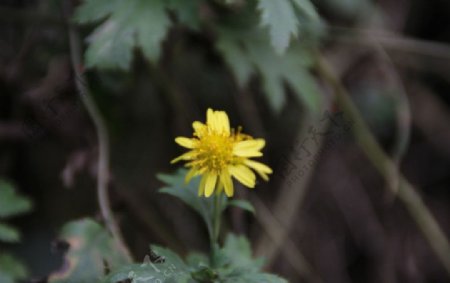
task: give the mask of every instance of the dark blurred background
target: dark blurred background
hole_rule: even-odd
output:
[[[161,185],[155,175],[160,172],[171,172],[177,169],[168,162],[182,151],[174,143],[175,136],[190,135],[192,120],[204,120],[207,107],[226,110],[234,126],[243,125],[245,132],[267,139],[263,161],[275,170],[269,183],[260,182],[253,192],[238,187],[238,196],[254,202],[258,210],[257,218],[233,209],[227,213],[226,228],[249,236],[257,254],[269,258],[267,270],[280,274],[291,282],[308,282],[303,275],[305,264],[326,282],[450,282],[449,277],[410,216],[353,140],[350,129],[352,121],[334,125],[336,115],[330,117],[325,109],[319,113],[321,120],[313,119],[289,91],[284,108],[278,113],[272,112],[256,77],[244,90],[238,86],[220,54],[211,47],[211,37],[196,33],[174,30],[164,44],[164,52],[160,63],[151,68],[138,53],[129,72],[86,70],[88,80],[108,125],[111,141],[111,196],[114,210],[135,258],[144,258],[150,242],[166,245],[184,254],[189,249],[206,251],[208,247],[207,234],[198,217],[180,202],[157,192]],[[61,265],[61,254],[51,248],[62,225],[68,221],[88,216],[100,219],[95,190],[97,152],[95,131],[83,106],[78,100],[69,58],[68,36],[60,1],[1,0],[0,7],[0,176],[16,182],[18,190],[34,200],[34,212],[11,221],[24,233],[21,244],[0,246],[21,258],[29,268],[33,278],[42,278]],[[330,28],[322,41],[321,50],[330,59],[383,148],[399,162],[401,171],[416,188],[446,234],[450,236],[450,107],[450,52],[450,0],[316,0],[315,4]],[[280,227],[289,232],[283,243],[275,243],[272,236]],[[296,157],[305,140],[310,157],[299,161]],[[281,218],[271,226],[271,214]],[[318,131],[317,141],[311,140],[314,129]],[[347,36],[353,30],[358,30],[358,36]],[[400,120],[409,113],[412,119]]]

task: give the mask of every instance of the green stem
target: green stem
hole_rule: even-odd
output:
[[[212,219],[212,226],[211,247],[211,255],[210,259],[212,268],[213,267],[215,267],[217,263],[216,262],[216,252],[218,244],[220,232],[221,222],[221,214],[222,210],[221,203],[221,194],[216,193],[214,196],[214,203]]]

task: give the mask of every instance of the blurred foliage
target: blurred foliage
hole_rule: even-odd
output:
[[[28,273],[22,263],[12,256],[7,254],[0,254],[0,282],[3,283],[13,283],[18,281],[16,280],[22,280],[27,278]]]
[[[261,272],[262,259],[252,259],[250,245],[248,241],[245,237],[241,236],[240,237],[230,234],[227,238],[224,245],[216,255],[220,257],[218,266],[214,268],[210,267],[206,256],[198,254],[188,256],[187,264],[181,258],[171,251],[157,246],[151,246],[151,254],[146,258],[142,264],[136,264],[126,265],[111,273],[101,282],[106,283],[117,283],[127,279],[132,279],[138,282],[148,280],[149,282],[184,283],[191,283],[195,282],[202,283],[214,282],[229,283],[235,282],[242,283],[281,283],[288,282],[277,276]]]
[[[74,282],[81,283],[96,282],[103,277],[106,269],[114,269],[128,262],[121,254],[116,246],[114,241],[106,230],[96,222],[90,219],[84,219],[78,221],[70,222],[64,226],[59,237],[60,241],[68,244],[69,248],[65,256],[64,263],[61,270],[50,275],[49,282],[57,283]]]
[[[267,205],[282,195],[286,175],[299,173],[288,162],[295,154],[299,128],[313,129],[308,112],[321,112],[325,98],[314,71],[316,51],[319,45],[332,60],[371,129],[387,149],[392,148],[399,125],[395,90],[386,87],[385,70],[374,71],[376,62],[386,65],[383,58],[366,59],[377,53],[371,41],[379,38],[403,80],[413,104],[419,105],[411,123],[415,136],[406,159],[402,161],[402,171],[421,187],[425,201],[447,231],[448,199],[448,163],[446,129],[448,98],[448,81],[441,55],[423,53],[421,38],[434,40],[431,45],[448,40],[447,1],[292,0],[80,0],[71,22],[81,25],[86,47],[84,58],[90,89],[107,123],[111,141],[112,209],[120,216],[121,227],[134,254],[144,253],[149,243],[163,243],[178,252],[192,246],[206,251],[205,232],[194,217],[181,208],[176,199],[170,207],[156,197],[157,179],[150,173],[169,169],[168,159],[176,148],[166,141],[187,128],[188,118],[199,117],[205,107],[213,105],[229,110],[233,119],[268,141],[267,161],[274,165],[275,179],[258,189],[261,198]],[[89,218],[65,224],[59,237],[68,249],[60,266],[58,256],[48,252],[54,229],[69,219],[96,214],[94,184],[97,149],[94,130],[84,111],[68,111],[77,101],[68,55],[67,30],[61,11],[63,1],[9,0],[4,3],[6,24],[2,25],[2,92],[0,96],[1,126],[19,126],[11,147],[9,141],[4,144],[7,152],[1,159],[2,171],[15,176],[22,187],[32,188],[42,210],[32,220],[20,219],[18,224],[10,219],[31,210],[31,201],[20,195],[10,183],[0,180],[0,283],[21,282],[30,279],[26,268],[16,257],[26,259],[33,278],[44,278],[50,273],[49,283],[116,283],[147,278],[149,282],[287,282],[276,276],[262,272],[263,260],[253,258],[251,246],[246,237],[229,235],[222,246],[215,247],[214,261],[220,263],[212,268],[210,256],[199,252],[177,253],[153,244],[143,263],[128,263],[121,257],[111,236],[102,225]],[[379,190],[383,186],[365,159],[359,160],[360,151],[349,139],[336,146],[333,137],[326,137],[323,148],[315,155],[321,159],[307,195],[295,221],[302,224],[301,230],[292,229],[292,242],[327,282],[375,282],[402,281],[444,282],[436,261],[423,238],[395,202],[387,206]],[[185,169],[157,176],[165,185],[159,192],[176,197],[198,213],[211,234],[212,199],[197,198],[198,177],[184,184]],[[265,234],[259,224],[245,215],[231,211],[228,216],[233,229],[252,233],[252,244],[260,252]],[[267,266],[295,282],[304,277],[292,267],[289,257],[284,255],[281,262],[270,258]],[[255,214],[252,204],[243,200],[222,199],[224,208],[234,206]],[[74,177],[76,190],[61,190],[60,171]],[[41,137],[21,137],[22,126],[45,131]],[[361,178],[361,184],[339,184],[351,176]],[[16,227],[22,224],[26,242],[17,247],[22,235]],[[417,103],[414,94],[425,89],[425,98]],[[430,107],[426,102],[435,100],[441,107]],[[397,45],[404,38],[411,44]],[[57,126],[51,123],[62,117]],[[284,209],[278,204],[270,208]],[[382,41],[393,39],[385,46]]]
[[[118,283],[131,278],[135,282],[150,280],[150,282],[198,283],[218,282],[229,283],[233,282],[252,283],[281,283],[286,281],[274,275],[263,273],[261,271],[264,262],[260,259],[253,259],[250,244],[246,238],[241,236],[228,235],[223,248],[218,248],[214,254],[215,267],[210,265],[210,261],[205,255],[193,253],[188,256],[186,262],[173,252],[162,247],[151,245],[150,254],[146,256],[142,264],[128,264],[122,256],[109,235],[100,225],[90,219],[85,219],[66,224],[60,236],[60,240],[68,244],[69,248],[65,257],[65,261],[61,270],[50,275],[49,282],[55,283],[84,282]],[[211,218],[213,202],[213,198],[197,197],[199,178],[195,178],[187,185],[184,181],[187,170],[179,170],[172,175],[160,175],[159,178],[168,185],[159,191],[177,197],[200,214],[208,226],[212,228]],[[253,205],[243,200],[228,200],[225,196],[221,198],[223,210],[229,205],[238,207],[254,212]]]
[[[200,176],[195,177],[188,183],[185,182],[185,177],[188,170],[180,169],[172,175],[166,174],[158,174],[159,179],[165,183],[166,187],[160,188],[161,193],[169,194],[178,198],[194,210],[201,216],[207,227],[209,234],[212,234],[213,225],[211,221],[211,215],[213,214],[214,200],[213,196],[209,198],[199,197],[198,194],[198,190],[200,182]],[[223,193],[221,196],[221,207],[224,211],[229,206],[234,206],[254,213],[254,208],[248,201],[242,200],[234,200],[227,198]]]
[[[12,184],[4,180],[0,180],[0,220],[0,241],[11,243],[19,242],[21,237],[19,231],[13,227],[3,222],[6,218],[17,216],[30,211],[32,207],[31,201],[27,198],[18,194]],[[25,279],[27,275],[27,271],[23,264],[12,256],[0,251],[0,283],[12,283],[17,281],[15,280]]]
[[[147,58],[152,61],[156,61],[160,54],[161,42],[166,36],[169,27],[170,21],[166,10],[168,2],[160,0],[153,0],[149,1],[141,0],[137,1],[101,0],[91,0],[85,2],[78,10],[74,19],[79,23],[84,23],[97,21],[108,16],[107,20],[102,23],[93,33],[89,38],[90,45],[86,53],[86,62],[88,67],[96,66],[102,68],[117,68],[128,69],[131,61],[134,47],[140,47]]]
[[[189,268],[178,255],[167,249],[156,246],[150,246],[151,256],[147,256],[142,264],[134,264],[122,266],[118,270],[114,271],[110,274],[101,282],[106,283],[117,283],[127,279],[133,279],[133,282],[151,282],[184,283],[193,282],[191,278]]]
[[[87,39],[88,47],[85,56],[86,67],[129,70],[133,55],[133,50],[137,47],[149,61],[155,64],[161,56],[162,45],[171,28],[180,24],[193,32],[206,33],[213,31],[216,37],[216,47],[229,65],[241,88],[245,88],[253,74],[258,74],[262,80],[262,86],[269,102],[275,112],[279,112],[285,104],[285,82],[296,94],[298,99],[313,111],[317,111],[322,103],[321,96],[313,76],[308,72],[313,62],[310,49],[321,33],[321,23],[313,5],[307,0],[284,0],[280,1],[260,0],[236,4],[233,0],[227,4],[220,4],[216,1],[147,0],[127,1],[87,0],[77,9],[74,20],[81,24],[101,22]],[[169,11],[176,16],[176,22],[171,19]],[[215,12],[214,9],[221,11],[225,9],[226,13]],[[296,38],[291,45],[291,38]]]
[[[252,252],[249,241],[243,236],[239,237],[229,234],[222,248],[217,248],[212,254],[214,266],[209,266],[205,256],[194,255],[189,257],[189,262],[193,267],[191,274],[192,278],[200,282],[218,282],[229,283],[234,282],[253,283],[281,283],[286,281],[274,275],[261,273],[261,269],[263,265],[263,261],[259,259],[255,260],[252,257]],[[199,177],[193,178],[189,183],[185,183],[186,170],[180,169],[172,175],[159,175],[160,179],[170,187],[161,188],[161,192],[170,194],[180,199],[200,214],[204,220],[207,226],[209,231],[211,231],[213,224],[211,220],[213,213],[213,206],[214,198],[210,198],[198,197],[197,193],[200,181]],[[252,205],[248,202],[244,200],[231,200],[222,194],[220,200],[223,203],[219,206],[224,210],[229,206],[235,206],[251,212],[255,211]]]
[[[262,26],[267,26],[269,29],[270,39],[273,47],[274,47],[278,54],[283,54],[288,47],[290,42],[291,36],[296,36],[298,32],[299,18],[298,20],[294,6],[310,19],[316,21],[320,19],[314,7],[309,0],[282,0],[278,1],[264,0],[258,0],[258,8],[261,12],[261,22]]]
[[[17,216],[30,211],[32,207],[32,203],[28,198],[18,194],[12,184],[4,180],[0,180],[0,218],[5,218]]]

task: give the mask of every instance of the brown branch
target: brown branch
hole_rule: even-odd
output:
[[[387,32],[367,29],[349,28],[334,26],[329,26],[330,33],[334,38],[366,45],[372,45],[374,40],[375,41],[382,45],[386,49],[412,53],[442,59],[450,60],[450,46],[446,44],[414,38],[407,37],[400,35]]]
[[[373,136],[358,110],[353,103],[345,88],[337,78],[328,63],[321,55],[317,55],[317,70],[321,77],[333,88],[336,98],[338,104],[344,112],[353,123],[352,130],[356,140],[369,159],[383,177],[388,181],[391,176],[391,172],[395,171],[395,164],[386,154]],[[403,203],[427,240],[434,253],[441,262],[443,266],[450,276],[450,245],[446,236],[412,184],[401,175],[399,175],[399,185],[398,192],[393,191]],[[389,185],[388,188],[393,188]]]
[[[90,116],[95,126],[97,133],[99,151],[98,162],[97,193],[101,213],[106,225],[116,242],[118,247],[124,255],[130,262],[132,259],[131,255],[124,241],[119,227],[115,219],[110,206],[110,202],[108,193],[109,173],[109,150],[110,152],[109,139],[106,124],[96,104],[92,97],[84,75],[80,70],[82,65],[81,53],[82,55],[81,41],[77,30],[75,26],[69,24],[69,35],[71,59],[76,79],[75,80],[76,86],[79,92],[80,97]],[[70,0],[65,1],[70,12]]]

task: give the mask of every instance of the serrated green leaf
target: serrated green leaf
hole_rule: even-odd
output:
[[[323,100],[321,92],[315,78],[308,71],[304,70],[297,69],[295,73],[286,73],[285,78],[288,83],[293,89],[295,94],[299,101],[305,103],[306,107],[315,113],[319,113],[323,102]]]
[[[88,41],[90,44],[85,54],[86,65],[88,68],[95,67],[106,69],[128,69],[132,60],[134,43],[134,31],[130,29],[127,29],[114,20],[108,20],[102,24],[88,37]]]
[[[228,257],[232,259],[232,266],[236,268],[248,270],[259,270],[262,266],[264,261],[261,259],[253,259],[252,254],[252,250],[250,244],[248,240],[245,236],[238,236],[233,234],[229,234],[226,239],[224,246],[222,249],[222,253]]]
[[[240,87],[244,87],[248,82],[253,72],[254,74],[254,68],[252,64],[248,60],[246,52],[241,45],[232,39],[233,35],[229,34],[227,30],[222,30],[216,45],[218,49],[223,55],[226,62],[231,67],[234,74]]]
[[[256,259],[252,258],[252,252],[249,241],[243,236],[238,236],[231,234],[228,235],[224,245],[220,252],[221,254],[229,259],[227,264],[218,269],[218,273],[222,282],[227,283],[287,283],[287,281],[275,275],[261,272],[261,269],[263,265],[263,259]]]
[[[209,265],[209,260],[208,256],[202,253],[194,252],[191,253],[190,252],[186,258],[186,262],[190,267],[197,268],[201,266],[205,266]]]
[[[90,283],[97,282],[105,275],[105,266],[111,269],[115,269],[122,265],[127,263],[127,259],[121,254],[114,241],[107,231],[101,225],[90,219],[85,219],[69,223],[64,226],[60,235],[60,239],[65,241],[71,246],[65,256],[65,262],[61,270],[51,274],[48,281],[54,283],[68,283],[72,282],[83,283]]]
[[[310,0],[292,0],[292,1],[294,4],[296,6],[310,18],[310,19],[317,20],[319,19],[319,16],[314,6],[311,2]]]
[[[204,0],[188,0],[190,1],[182,0],[167,0],[167,7],[175,12],[178,17],[178,20],[183,24],[195,30],[198,30],[200,26],[200,7],[203,1]]]
[[[214,198],[198,197],[198,189],[200,181],[200,177],[194,177],[187,185],[184,180],[187,172],[185,169],[179,169],[173,175],[163,174],[158,174],[158,178],[166,184],[166,187],[161,188],[159,192],[169,194],[178,198],[196,211],[201,216],[205,223],[210,234],[212,233],[212,216],[214,205]],[[222,207],[225,207],[227,199],[226,196],[222,195]]]
[[[140,46],[144,54],[151,62],[155,62],[160,56],[162,40],[166,37],[170,23],[164,2],[166,0],[142,0],[136,2],[135,11],[129,23],[130,26],[134,26],[137,34],[137,45]]]
[[[255,212],[256,212],[254,207],[249,201],[243,200],[229,200],[228,202],[228,206],[232,206],[237,207],[252,213],[255,214]]]
[[[171,265],[175,266],[178,270],[182,271],[187,270],[187,267],[183,260],[175,253],[172,251],[166,248],[161,247],[156,245],[151,245],[150,249],[157,257],[161,257],[165,260],[163,264],[168,265],[166,266]]]
[[[191,277],[197,282],[201,283],[205,282],[217,282],[218,276],[217,272],[210,268],[206,266],[203,266],[192,272],[191,273]]]
[[[0,283],[14,283],[18,280],[24,280],[27,276],[27,271],[25,267],[24,267],[22,263],[12,256],[8,254],[0,254]]]
[[[2,241],[12,243],[19,242],[20,240],[20,234],[15,228],[11,226],[0,222],[0,241]]]
[[[151,246],[151,256],[153,261],[150,261],[150,255],[148,255],[142,264],[130,264],[122,266],[114,270],[103,279],[101,283],[112,283],[123,282],[124,280],[131,279],[135,282],[156,282],[167,283],[171,282],[175,283],[188,283],[191,278],[189,269],[180,257],[168,249],[157,246]]]
[[[217,250],[214,254],[217,258],[214,262],[220,262],[216,265],[219,267],[218,271],[221,277],[232,277],[238,274],[242,274],[246,272],[258,272],[261,268],[263,264],[263,259],[256,259],[252,258],[252,252],[250,244],[245,236],[237,236],[233,234],[228,234],[223,247]]]
[[[306,48],[298,44],[293,44],[283,55],[279,55],[274,52],[264,34],[251,30],[244,32],[240,30],[218,28],[219,38],[217,44],[217,48],[221,51],[225,59],[242,87],[248,82],[249,77],[253,74],[257,73],[261,76],[263,89],[268,101],[275,112],[280,112],[285,105],[286,97],[286,84],[291,87],[299,101],[304,104],[313,112],[319,112],[323,101],[323,96],[319,90],[314,78],[310,73],[309,69],[314,62],[313,57]]]
[[[272,45],[278,54],[283,54],[289,46],[291,36],[297,36],[298,28],[298,22],[292,4],[289,0],[279,0],[275,1],[271,0],[258,0],[258,8],[261,13],[261,24],[268,27]]]
[[[286,99],[284,85],[280,77],[275,76],[271,76],[263,73],[264,78],[263,82],[264,92],[270,104],[277,114],[280,112],[286,103]]]
[[[76,13],[75,20],[81,23],[92,21],[107,17],[106,21],[99,26],[94,31],[88,38],[89,45],[86,52],[85,59],[87,67],[97,67],[107,69],[128,69],[132,60],[134,47],[137,47],[141,49],[146,58],[155,63],[160,56],[162,40],[166,37],[170,23],[166,8],[168,3],[163,0],[145,0],[123,1],[116,0],[111,3],[111,7],[106,4],[105,0],[101,0],[99,4],[91,0],[80,6]],[[97,13],[88,9],[92,7]]]
[[[27,198],[18,194],[15,190],[12,184],[3,180],[0,180],[0,218],[4,218],[13,216],[25,213],[31,210],[32,206],[31,201]]]
[[[228,277],[224,279],[223,283],[288,283],[288,281],[282,278],[275,275],[266,273],[250,272],[245,272],[247,273],[238,274],[231,276]]]

